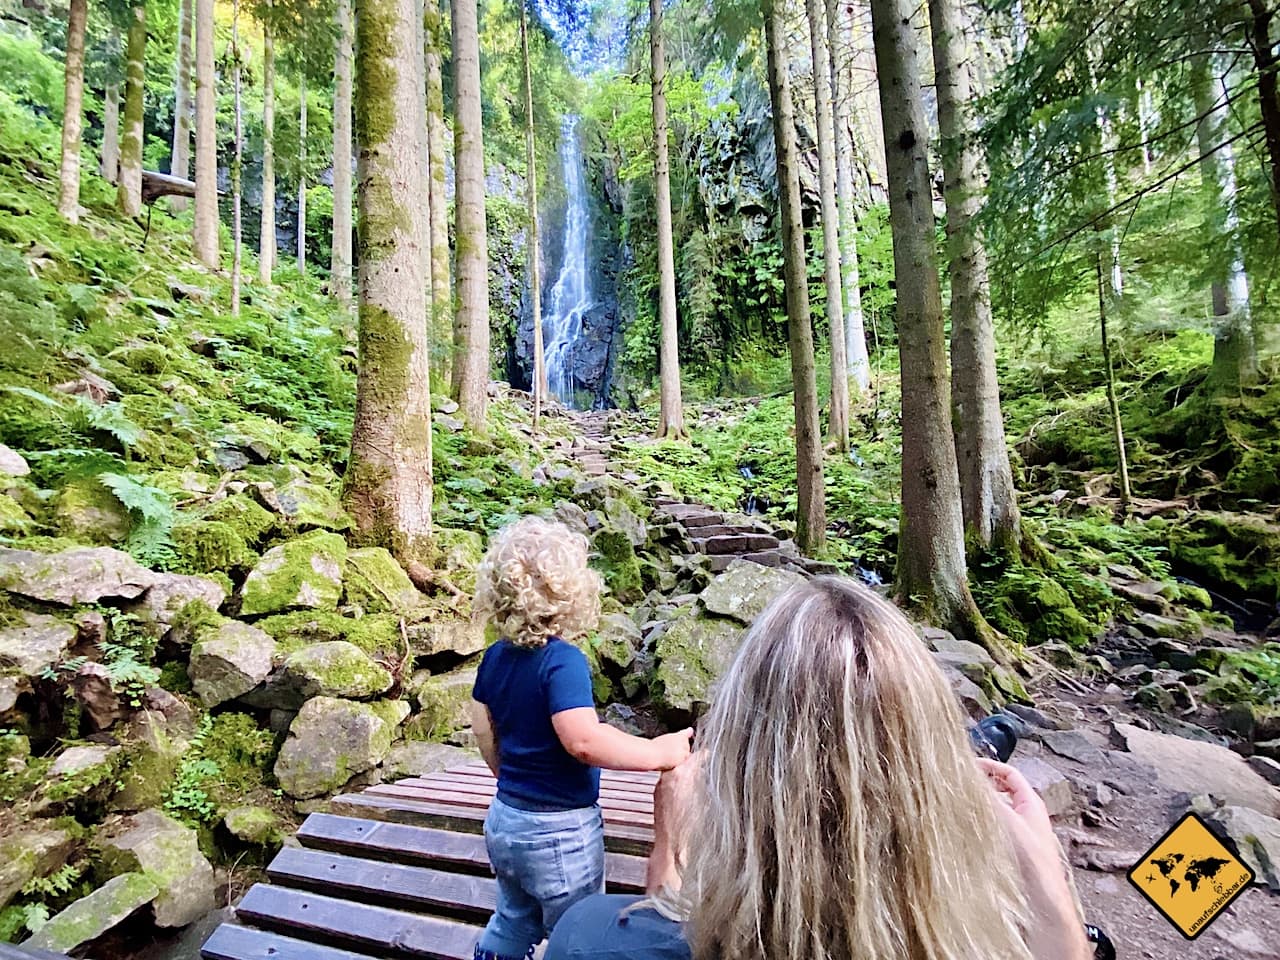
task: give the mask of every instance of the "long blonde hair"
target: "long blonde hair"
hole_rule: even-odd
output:
[[[520,646],[539,647],[552,636],[572,640],[596,627],[599,619],[601,580],[599,574],[588,567],[589,548],[586,538],[560,523],[529,515],[505,527],[496,534],[478,568],[474,612],[494,623],[500,634]]]
[[[699,736],[707,756],[701,800],[686,826],[689,846],[678,905],[686,917],[695,960],[791,960],[1025,960],[1030,957],[1021,932],[1024,909],[1014,856],[991,805],[992,797],[967,740],[964,719],[944,678],[902,613],[872,592],[843,578],[822,577],[794,588],[771,604],[755,622],[718,690]]]

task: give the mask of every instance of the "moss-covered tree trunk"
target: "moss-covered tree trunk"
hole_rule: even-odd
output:
[[[780,208],[790,355],[794,395],[797,478],[797,545],[810,555],[824,547],[826,529],[822,440],[818,409],[812,327],[809,309],[794,112],[788,72],[785,17],[779,0],[762,0],[766,33],[768,80],[772,109]]]
[[[259,266],[259,280],[265,284],[270,284],[276,260],[277,246],[275,217],[276,195],[274,156],[274,116],[275,72],[274,41],[269,16],[264,24],[263,77],[263,135],[262,170],[262,202],[260,220]],[[270,0],[267,0],[267,9],[270,10]]]
[[[831,65],[831,82],[834,124],[840,247],[847,378],[850,390],[862,395],[870,389],[870,366],[865,336],[863,307],[861,298],[854,196],[853,162],[855,153],[851,128],[851,109],[850,70],[844,67],[852,54],[851,8],[847,0],[826,0],[826,24]]]
[[[216,79],[214,61],[214,0],[196,0],[195,42],[196,48],[196,127],[194,248],[198,260],[208,268],[215,269],[219,266],[216,112]]]
[[[521,48],[523,61],[526,153],[527,214],[529,219],[529,243],[528,247],[533,340],[534,369],[532,386],[533,400],[533,422],[535,431],[539,428],[545,386],[541,305],[540,232],[538,218],[538,202],[535,131],[530,58],[529,54],[527,5],[525,0],[520,0],[521,8],[520,21]]]
[[[1245,37],[1254,61],[1257,79],[1256,86],[1261,120],[1269,163],[1270,193],[1278,228],[1280,228],[1280,57],[1276,43],[1270,36],[1272,23],[1277,13],[1275,5],[1267,0],[1246,0],[1250,13],[1243,18]]]
[[[431,533],[432,474],[429,342],[426,323],[428,279],[426,275],[427,211],[421,196],[421,158],[426,148],[423,51],[415,24],[423,11],[417,0],[356,0],[354,121],[357,151],[358,263],[358,369],[356,409],[350,457],[344,481],[344,498],[362,541],[387,545],[404,561],[422,553]]]
[[[306,231],[307,151],[306,147],[308,94],[305,74],[299,81],[299,124],[297,210],[296,228],[297,232],[296,259],[297,272],[301,275],[306,275]]]
[[[333,203],[331,261],[331,284],[334,295],[344,304],[350,304],[352,296],[352,90],[351,62],[354,37],[350,0],[337,0],[336,19],[338,36],[335,57],[335,96],[333,118]]]
[[[1228,132],[1230,93],[1227,85],[1229,65],[1225,57],[1204,55],[1194,62],[1191,77],[1196,116],[1201,178],[1211,216],[1207,231],[1213,268],[1211,288],[1215,337],[1211,379],[1215,388],[1226,393],[1257,381],[1259,372],[1247,274],[1240,234],[1234,154]]]
[[[981,616],[969,590],[963,538],[961,500],[951,426],[950,395],[930,177],[927,159],[929,133],[924,111],[917,43],[919,28],[917,9],[910,0],[872,0],[873,31],[885,141],[897,299],[896,307],[902,386],[902,499],[895,589],[900,600],[920,608],[930,619],[963,638],[981,643],[999,659],[1009,660],[1009,650]]]
[[[126,49],[126,78],[119,181],[117,191],[117,207],[121,214],[128,217],[137,217],[141,212],[142,205],[141,184],[142,178],[146,28],[145,7],[135,6],[130,9]]]
[[[68,15],[64,72],[64,111],[62,127],[58,209],[61,216],[71,223],[78,223],[79,214],[80,159],[83,101],[85,49],[85,29],[87,17],[87,0],[71,0]]]
[[[170,168],[171,175],[187,179],[190,174],[192,69],[194,0],[180,0],[179,7],[177,43],[175,57],[175,81],[174,126]],[[189,200],[185,197],[173,196],[168,199],[170,210],[176,213],[187,210]]]
[[[444,115],[442,63],[444,46],[443,19],[438,0],[425,0],[425,50],[429,179],[428,189],[430,228],[431,298],[433,377],[442,387],[450,383],[452,367],[452,329],[453,305],[451,287],[446,173],[447,131]]]
[[[952,420],[960,482],[966,547],[974,555],[990,551],[1016,556],[1021,543],[1021,520],[1004,431],[996,366],[994,324],[991,309],[987,255],[977,219],[983,204],[985,173],[969,103],[977,96],[971,72],[972,48],[969,25],[960,0],[929,0],[929,12],[940,126],[951,297]]]
[[[488,261],[485,198],[485,168],[482,127],[477,0],[451,0],[455,118],[455,224],[457,296],[454,330],[453,388],[463,419],[475,429],[485,429],[489,372],[489,344]]]
[[[104,128],[99,170],[101,176],[113,185],[118,181],[119,169],[119,108],[120,104],[119,85],[113,82],[106,85],[104,97],[103,124]]]
[[[823,0],[805,0],[810,36],[818,145],[821,212],[824,243],[824,274],[830,350],[831,378],[828,433],[841,452],[847,451],[849,444],[849,388],[843,311],[842,268],[840,251],[834,107],[831,80],[831,67]]]
[[[678,325],[673,244],[668,139],[665,86],[666,65],[662,24],[663,19],[662,0],[649,0],[650,18],[651,86],[654,145],[654,191],[656,208],[659,285],[658,298],[660,329],[659,371],[660,375],[660,407],[657,433],[659,437],[684,437],[684,428],[678,346]]]

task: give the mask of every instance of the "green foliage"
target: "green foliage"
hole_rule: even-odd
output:
[[[49,920],[51,913],[45,904],[37,902],[19,905],[11,905],[0,911],[0,942],[15,942],[22,933],[37,933]]]
[[[63,865],[47,877],[35,877],[22,886],[21,893],[25,896],[37,896],[41,898],[53,898],[66,895],[74,889],[78,880],[84,875],[85,864],[72,864],[68,863]]]
[[[0,75],[5,76],[6,90],[16,101],[31,109],[47,113],[54,120],[60,122],[63,109],[64,91],[64,73],[50,57],[46,55],[35,38],[18,36],[0,29]]]
[[[165,798],[164,808],[177,818],[193,826],[209,825],[255,790],[261,790],[268,780],[275,755],[274,739],[269,731],[261,730],[250,715],[239,713],[223,713],[216,716],[203,716],[195,736],[179,767],[176,779]]]
[[[125,548],[144,565],[168,569],[174,565],[177,559],[171,536],[174,523],[177,517],[171,496],[161,489],[138,481],[127,475],[115,473],[99,474],[98,480],[129,510],[133,523]]]

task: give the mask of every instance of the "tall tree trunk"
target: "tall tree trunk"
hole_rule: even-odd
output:
[[[1215,265],[1211,291],[1215,320],[1215,340],[1211,379],[1218,390],[1229,391],[1257,382],[1259,371],[1250,302],[1249,282],[1245,267],[1238,212],[1234,152],[1229,141],[1228,123],[1230,98],[1227,77],[1229,65],[1225,57],[1204,55],[1196,60],[1191,77],[1195,110],[1199,120],[1197,134],[1203,187],[1210,200],[1213,213],[1208,232],[1213,241],[1210,246]]]
[[[1098,105],[1095,109],[1095,120],[1100,140],[1106,191],[1106,209],[1113,210],[1116,205],[1118,193],[1118,179],[1116,161],[1119,145],[1110,114],[1104,106]],[[1115,229],[1114,224],[1108,224],[1107,234],[1110,250],[1110,284],[1113,299],[1117,300],[1123,295],[1123,271],[1121,261],[1121,248],[1120,233]],[[1091,41],[1086,53],[1091,88],[1097,89],[1096,69],[1101,59],[1101,55]]]
[[[208,268],[215,269],[219,266],[219,220],[217,186],[216,82],[214,59],[214,0],[196,0],[195,44],[196,48],[196,185],[194,231],[194,246],[197,259]]]
[[[930,0],[929,9],[945,189],[951,296],[951,333],[952,419],[962,498],[965,543],[971,555],[992,551],[1016,557],[1021,543],[1021,522],[1001,412],[986,252],[978,220],[985,189],[985,172],[970,105],[978,94],[971,72],[972,44],[961,0]]]
[[[784,13],[778,0],[763,0],[767,53],[768,79],[772,108],[781,222],[790,353],[794,395],[797,478],[797,545],[809,555],[824,549],[826,528],[822,445],[818,409],[812,328],[809,310],[795,123],[785,46],[786,30]]]
[[[118,83],[109,83],[105,87],[103,121],[104,129],[100,165],[99,170],[102,177],[112,184],[117,183],[119,174],[119,109],[120,103]]]
[[[489,344],[488,261],[485,197],[485,166],[483,150],[477,0],[451,0],[455,115],[455,189],[457,300],[454,328],[453,386],[463,419],[475,429],[485,429],[489,372]]]
[[[1266,0],[1247,0],[1250,15],[1244,21],[1245,35],[1253,57],[1257,75],[1257,90],[1270,170],[1270,191],[1278,228],[1280,230],[1280,90],[1277,85],[1280,72],[1280,56],[1270,35],[1271,23],[1276,14],[1275,6]]]
[[[1141,152],[1144,176],[1151,176],[1153,157],[1151,145],[1152,127],[1159,121],[1154,115],[1154,110],[1149,86],[1140,79],[1136,79],[1137,110],[1140,138],[1142,147]]]
[[[675,279],[665,87],[665,54],[662,25],[663,19],[662,0],[649,0],[650,22],[652,117],[654,140],[654,187],[657,222],[657,246],[659,277],[660,369],[660,407],[657,433],[659,437],[681,438],[685,436],[678,348],[678,324]]]
[[[428,156],[430,173],[428,189],[430,223],[432,340],[433,376],[440,385],[450,384],[452,368],[452,323],[453,305],[451,287],[448,235],[448,208],[446,174],[447,130],[444,117],[442,67],[444,36],[439,0],[425,0],[425,56]]]
[[[271,283],[277,255],[277,245],[275,215],[276,211],[276,189],[274,155],[275,79],[274,43],[270,22],[264,24],[263,82],[263,144],[262,167],[262,197],[259,252],[259,280],[266,285]],[[267,0],[269,10],[271,0]]]
[[[87,0],[71,0],[68,15],[64,77],[64,112],[62,124],[61,154],[58,209],[61,216],[71,223],[79,223],[80,157],[83,103],[85,48],[85,29],[87,17]]]
[[[1132,496],[1122,419],[1117,396],[1107,320],[1107,308],[1108,294],[1104,282],[1103,254],[1100,245],[1096,257],[1096,273],[1101,345],[1103,356],[1107,398],[1112,424],[1113,437],[1116,449],[1121,501],[1122,506],[1127,512]]]
[[[857,227],[854,210],[855,192],[853,174],[854,147],[851,129],[850,100],[852,95],[847,82],[848,72],[842,64],[852,43],[851,8],[847,0],[826,0],[826,21],[830,54],[835,135],[839,237],[842,275],[841,284],[844,301],[845,344],[848,381],[859,396],[870,389],[870,365],[866,345],[857,248]]]
[[[829,433],[842,453],[849,448],[849,389],[843,308],[842,271],[839,231],[834,107],[832,93],[830,52],[828,47],[824,0],[805,0],[810,34],[819,160],[821,210],[824,244],[824,275],[829,326],[831,375]]]
[[[231,286],[231,316],[239,316],[240,310],[242,270],[242,200],[243,134],[241,83],[241,60],[238,33],[239,0],[233,0],[232,35],[231,40],[234,124],[233,129],[233,155],[230,174],[232,197],[232,218],[233,248]]]
[[[423,11],[418,0],[355,0],[355,124],[358,192],[358,370],[356,408],[350,457],[344,480],[344,498],[361,540],[386,545],[404,562],[422,553],[431,536],[432,470],[429,342],[424,318],[427,306],[427,212],[420,195],[425,104],[422,50],[415,24]]]
[[[917,44],[918,8],[909,0],[872,0],[873,30],[885,140],[897,297],[897,318],[902,386],[902,500],[895,590],[902,601],[921,607],[926,616],[960,636],[983,644],[998,659],[1009,660],[1009,651],[980,615],[969,591],[964,549],[961,499],[952,430],[943,315],[937,260],[931,182],[927,159],[929,135],[923,105]]]
[[[541,311],[541,284],[536,157],[536,148],[530,60],[528,38],[527,8],[525,0],[520,0],[521,10],[520,31],[524,74],[527,204],[529,223],[529,267],[532,314],[534,368],[533,377],[533,422],[535,432],[539,427],[545,387],[544,367],[545,363]]]
[[[130,11],[130,21],[127,33],[127,59],[123,133],[120,166],[120,178],[117,191],[117,206],[121,214],[127,217],[136,217],[141,213],[142,203],[141,188],[142,170],[146,29],[145,6],[133,6]]]
[[[307,88],[305,75],[299,82],[299,144],[298,159],[299,167],[297,203],[297,241],[296,256],[298,273],[303,276],[306,272],[306,201],[307,179],[306,171],[307,157],[306,141],[307,133]]]
[[[180,0],[179,7],[178,34],[176,54],[174,124],[174,130],[170,168],[171,175],[186,179],[190,174],[192,69],[194,0]],[[186,197],[173,196],[169,198],[169,209],[175,213],[185,211],[189,205]]]
[[[350,304],[352,296],[352,113],[352,48],[354,40],[350,0],[338,0],[336,7],[338,35],[335,63],[335,98],[333,118],[333,206],[331,260],[331,282],[334,294],[342,304]]]

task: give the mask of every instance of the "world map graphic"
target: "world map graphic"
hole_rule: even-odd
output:
[[[1193,892],[1197,890],[1201,881],[1213,879],[1223,867],[1228,865],[1230,861],[1213,857],[1190,860],[1182,871],[1182,878],[1190,887]],[[1176,895],[1183,885],[1175,875],[1175,870],[1181,866],[1186,858],[1179,852],[1150,861],[1169,882],[1171,896]]]

